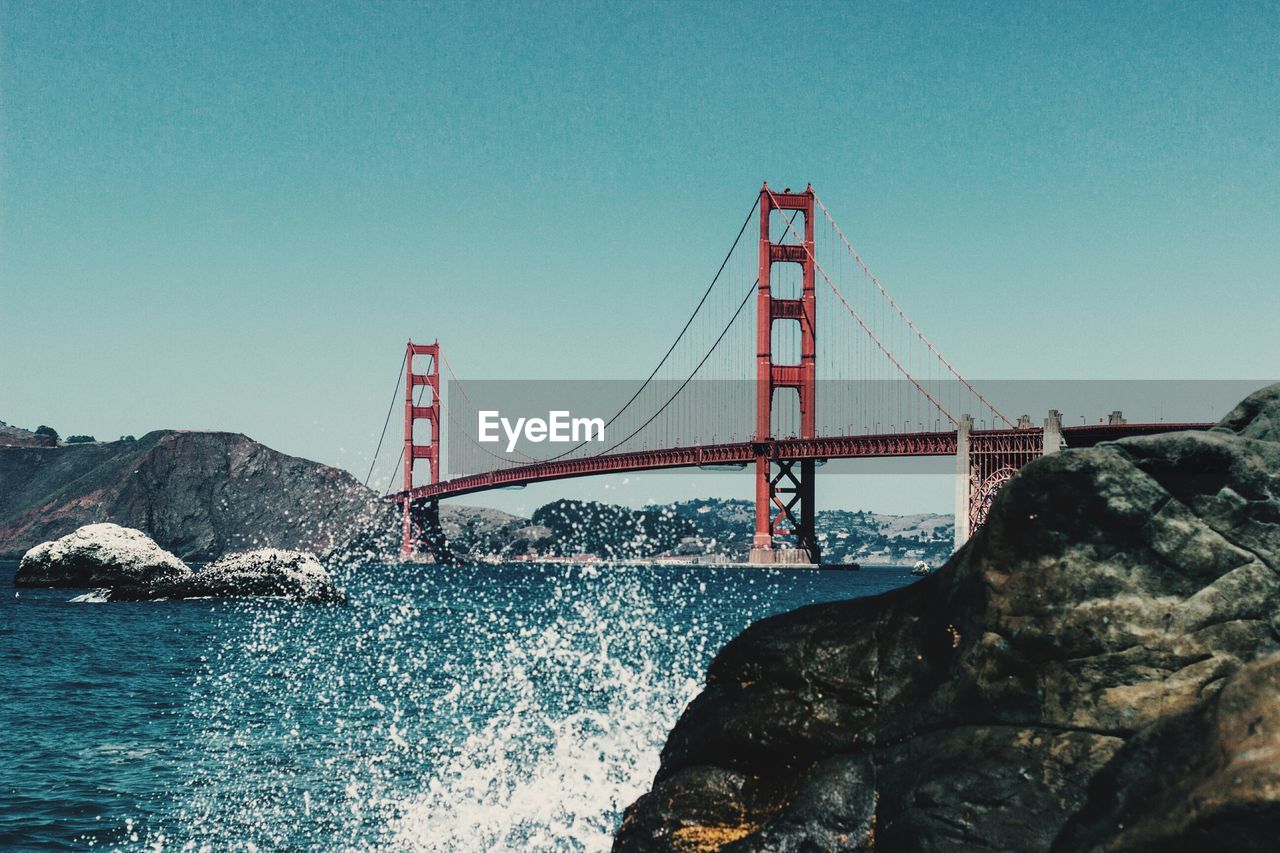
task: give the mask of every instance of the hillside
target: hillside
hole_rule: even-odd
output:
[[[557,501],[537,509],[521,545],[508,544],[503,554],[535,553],[547,556],[593,555],[602,558],[697,558],[712,561],[742,562],[747,559],[753,531],[754,507],[748,500],[697,499],[635,510],[609,504],[575,501]],[[817,514],[817,528],[824,562],[903,565],[922,559],[937,564],[949,557],[953,542],[953,523],[950,516],[927,514],[899,516],[857,511],[827,510]],[[546,531],[542,538],[528,536],[530,531]]]
[[[820,510],[816,518],[816,528],[824,562],[903,565],[922,559],[938,565],[950,556],[953,543],[953,521],[950,515],[931,514],[891,515],[862,511]],[[748,500],[694,500],[672,504],[671,509],[680,519],[689,519],[696,531],[695,535],[682,541],[673,554],[716,554],[732,560],[745,560],[750,545],[754,521],[754,505]]]
[[[38,446],[45,447],[57,445],[57,438],[52,435],[42,434],[7,424],[0,420],[0,445],[21,446]]]
[[[277,452],[240,434],[220,432],[156,431],[136,439],[52,447],[0,445],[0,556],[16,557],[37,543],[64,535],[87,523],[109,521],[144,531],[164,547],[188,560],[212,559],[229,550],[257,546],[324,550],[360,534],[395,527],[395,511],[344,471]]]

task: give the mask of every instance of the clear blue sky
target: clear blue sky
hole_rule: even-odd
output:
[[[164,427],[239,430],[284,451],[364,471],[380,429],[405,338],[442,338],[457,369],[482,378],[621,378],[645,375],[709,279],[760,183],[815,186],[872,267],[959,367],[973,378],[1178,378],[1264,376],[1280,370],[1280,4],[1262,3],[765,3],[757,4],[61,3],[1,2],[0,420],[106,437]],[[607,479],[494,499],[512,508],[571,493],[636,501],[697,493],[692,476],[643,494]],[[944,509],[951,492],[940,481],[927,492],[867,492],[857,499],[876,509]]]

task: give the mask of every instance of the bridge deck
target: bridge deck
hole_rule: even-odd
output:
[[[448,498],[499,488],[607,473],[750,464],[759,452],[776,460],[950,456],[957,452],[957,432],[951,431],[797,439],[783,439],[651,450],[534,463],[446,480],[388,496],[393,501]],[[1062,431],[1068,447],[1086,447],[1118,438],[1174,431],[1208,429],[1209,423],[1152,423],[1144,424],[1100,424],[1064,427]],[[1010,438],[1031,439],[1044,433],[1042,427],[1017,430],[973,430],[970,434],[973,448]]]

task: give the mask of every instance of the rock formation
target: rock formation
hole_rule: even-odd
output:
[[[996,500],[986,526],[938,572],[907,588],[873,598],[809,607],[754,624],[724,648],[709,668],[706,690],[689,705],[667,742],[652,790],[628,809],[616,838],[616,850],[1193,850],[1209,839],[1245,850],[1273,850],[1280,820],[1275,685],[1280,641],[1280,385],[1255,393],[1211,431],[1136,438],[1046,457],[1026,466]]]
[[[335,585],[329,573],[311,553],[262,548],[228,555],[194,572],[174,555],[164,550],[142,532],[109,523],[87,525],[55,541],[38,544],[24,555],[13,581],[16,587],[90,588],[106,591],[106,600],[131,601],[212,597],[281,597],[315,603],[345,603],[345,595]]]
[[[106,521],[141,530],[185,560],[210,560],[233,551],[265,546],[322,552],[370,531],[397,530],[397,510],[345,471],[277,452],[238,433],[155,431],[139,439],[58,447],[0,446],[0,556],[17,556],[40,542],[56,538],[87,524]]]
[[[311,553],[273,549],[257,549],[227,555],[190,575],[155,584],[141,597],[174,599],[204,597],[281,597],[293,600],[317,603],[344,603],[346,597],[335,585],[329,573]],[[111,600],[136,597],[130,589],[121,594],[111,594]]]
[[[110,523],[87,525],[55,541],[42,543],[30,549],[23,557],[14,578],[14,585],[20,587],[114,588],[148,588],[157,583],[180,580],[192,574],[190,568],[174,555],[164,550],[142,532]]]
[[[1280,655],[1272,655],[1247,665],[1227,679],[1220,689],[1190,710],[1167,716],[1133,736],[1094,780],[1086,804],[1061,832],[1054,850],[1067,851],[1105,849],[1167,851],[1276,849],[1280,834]]]

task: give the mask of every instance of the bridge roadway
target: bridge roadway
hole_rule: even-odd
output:
[[[494,489],[562,479],[610,473],[715,466],[752,464],[761,448],[768,458],[779,460],[948,456],[957,454],[957,431],[942,431],[796,439],[782,439],[649,450],[531,463],[416,487],[406,494],[410,500],[449,498]],[[1087,447],[1118,438],[1174,431],[1208,429],[1210,423],[1123,423],[1063,427],[1061,431],[1068,448]],[[970,431],[971,453],[1014,440],[1040,439],[1043,427]],[[405,491],[388,496],[392,501],[403,502]]]

